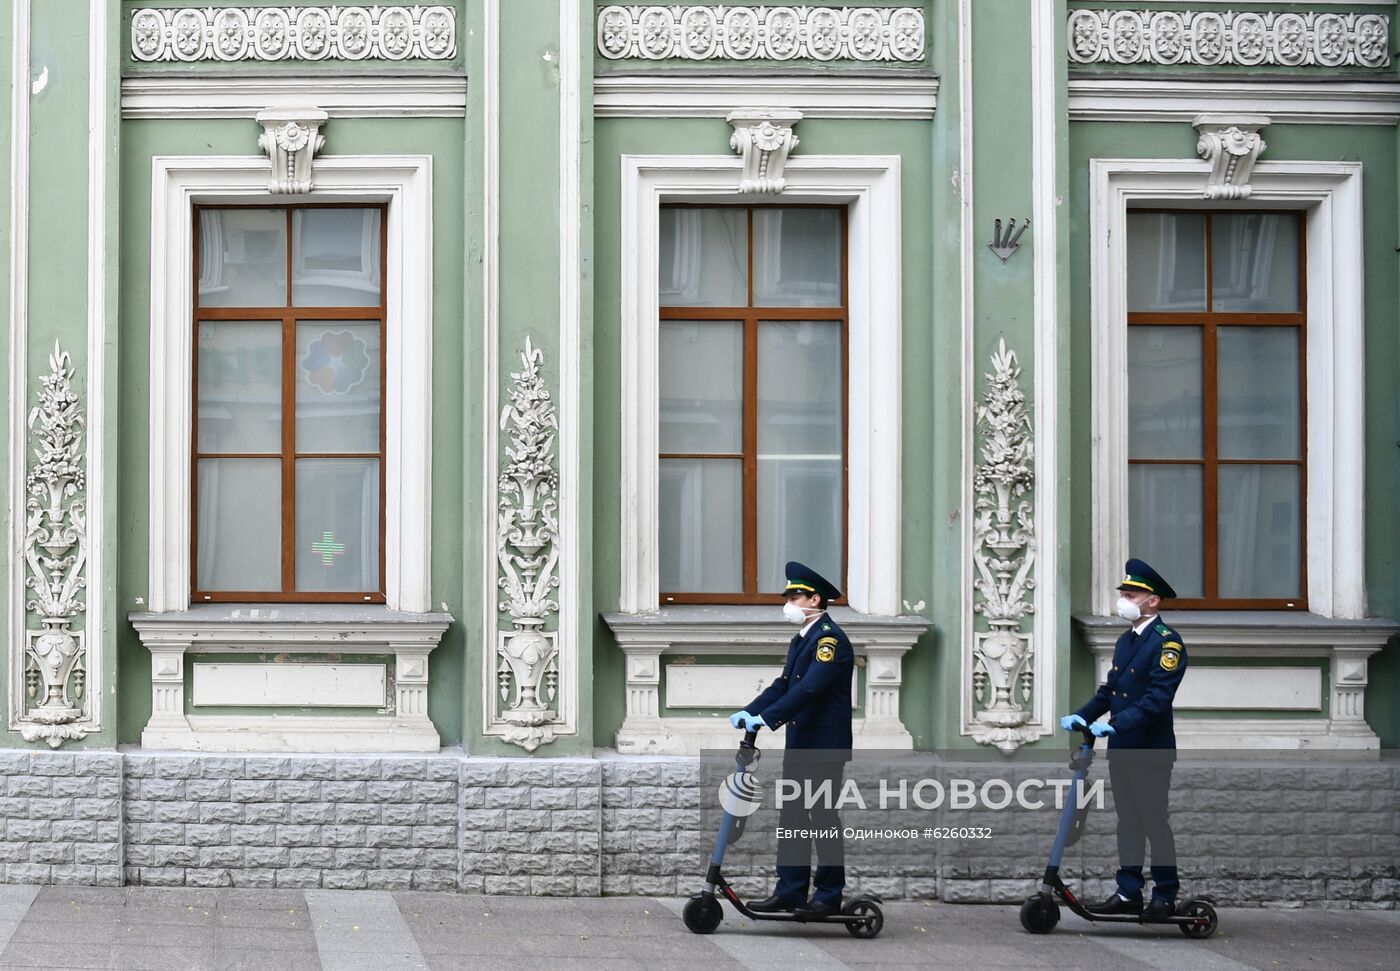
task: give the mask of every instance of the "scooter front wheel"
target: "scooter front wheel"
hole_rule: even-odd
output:
[[[846,922],[845,928],[854,937],[864,939],[874,938],[879,934],[883,926],[883,912],[879,905],[869,898],[857,898],[843,907],[842,912],[845,916],[862,917],[862,920]]]
[[[722,908],[717,899],[711,894],[700,894],[690,898],[683,911],[683,921],[689,930],[697,934],[708,934],[713,932],[722,921]]]
[[[1183,933],[1190,938],[1201,939],[1210,937],[1218,927],[1218,915],[1213,906],[1204,900],[1192,899],[1183,903],[1178,910],[1179,916],[1193,919],[1182,922],[1178,925]]]
[[[1047,934],[1057,925],[1060,916],[1058,904],[1046,894],[1037,894],[1024,902],[1020,910],[1020,921],[1024,929],[1033,934]]]

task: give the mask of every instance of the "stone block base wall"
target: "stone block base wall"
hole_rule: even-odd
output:
[[[0,879],[9,883],[401,889],[532,895],[688,895],[701,883],[718,820],[714,765],[687,758],[502,759],[462,757],[238,756],[167,753],[58,752],[0,751]],[[1307,902],[1339,907],[1400,907],[1400,762],[1272,765],[1182,762],[1175,768],[1172,803],[1185,894],[1208,893],[1233,906]],[[848,887],[888,897],[1014,903],[1037,885],[1059,816],[1055,809],[952,809],[946,801],[938,809],[842,810],[844,826],[902,828],[921,834],[910,840],[847,841]],[[1063,871],[1090,898],[1108,893],[1116,860],[1111,790],[1103,810],[1092,810],[1084,837],[1067,854]],[[767,894],[772,877],[775,812],[765,807],[726,856],[726,874],[743,894]],[[900,771],[910,778],[1004,780],[1014,789],[1025,779],[1065,779],[1065,763],[955,763],[918,755]],[[882,772],[857,762],[846,773],[869,798]],[[989,830],[991,838],[969,838],[967,828]],[[1090,781],[1107,774],[1099,763]]]

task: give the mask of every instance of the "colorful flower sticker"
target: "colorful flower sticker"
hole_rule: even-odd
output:
[[[300,366],[307,372],[307,380],[325,394],[345,394],[363,381],[370,363],[365,341],[349,331],[327,331],[310,343]]]

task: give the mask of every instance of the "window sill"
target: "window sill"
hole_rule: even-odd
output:
[[[428,657],[453,619],[448,613],[407,613],[380,606],[317,604],[201,604],[182,611],[132,613],[128,618],[151,654],[152,714],[141,738],[146,748],[217,751],[437,751],[441,742],[427,714]],[[200,714],[198,691],[186,705],[187,654],[281,655],[274,660],[204,665],[194,682],[207,692],[207,714]],[[394,655],[392,665],[364,657]],[[313,656],[289,661],[288,654]],[[346,654],[361,660],[342,661]]]
[[[732,746],[733,731],[720,718],[700,716],[661,716],[663,655],[686,655],[671,663],[703,668],[708,662],[689,659],[741,654],[772,667],[780,664],[796,627],[782,618],[777,606],[670,605],[648,613],[606,613],[601,615],[626,657],[626,717],[616,736],[617,751],[626,754],[698,754],[702,749]],[[836,606],[829,613],[850,638],[858,663],[866,665],[864,717],[853,721],[856,748],[912,748],[912,737],[900,718],[899,701],[903,656],[931,626],[929,620],[917,615],[881,616],[860,614],[849,607]],[[734,708],[748,702],[750,693],[733,700]],[[747,685],[740,684],[734,690],[747,692]]]
[[[1379,649],[1400,630],[1400,624],[1388,618],[1336,619],[1299,611],[1170,611],[1165,612],[1165,620],[1181,634],[1189,654],[1202,657],[1223,656],[1241,656],[1241,649],[1258,649],[1270,656],[1314,657],[1328,655],[1333,648]],[[1117,617],[1076,614],[1073,620],[1090,649],[1096,652],[1105,646],[1110,652],[1126,623]]]
[[[1178,713],[1196,716],[1176,719],[1177,747],[1188,749],[1304,750],[1376,754],[1380,741],[1366,721],[1364,707],[1369,661],[1400,629],[1400,624],[1386,618],[1338,619],[1294,611],[1170,611],[1165,620],[1181,634],[1189,658],[1212,661],[1189,669],[1174,703]],[[1126,623],[1117,617],[1076,615],[1073,621],[1095,659],[1095,684],[1103,682],[1111,665],[1116,642]],[[1308,664],[1307,658],[1326,662]]]

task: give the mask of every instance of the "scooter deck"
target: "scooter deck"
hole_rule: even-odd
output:
[[[717,888],[727,901],[742,915],[752,920],[803,923],[834,923],[845,924],[862,923],[869,919],[868,915],[849,915],[838,912],[833,914],[820,916],[807,916],[789,912],[757,912],[750,909],[727,882],[722,879]],[[863,894],[854,899],[866,898],[876,903],[882,902],[878,898],[868,894]]]

